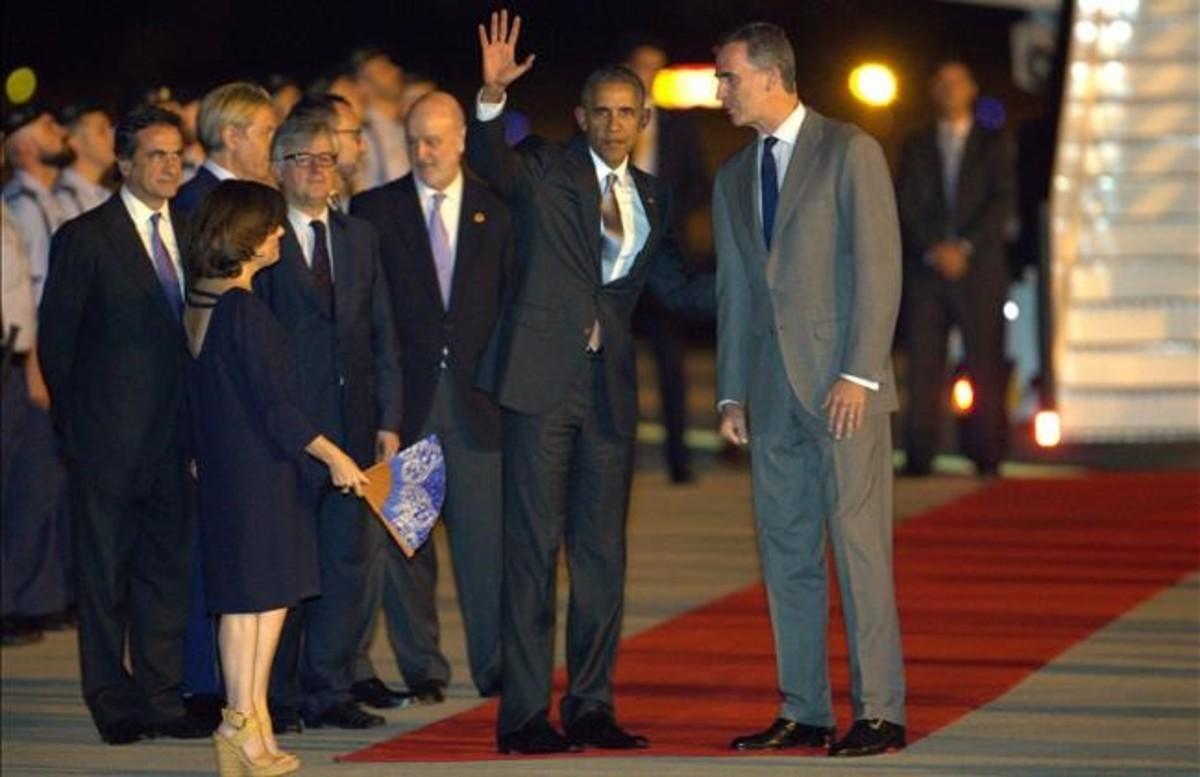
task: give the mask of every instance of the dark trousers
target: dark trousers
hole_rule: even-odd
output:
[[[1003,293],[976,293],[962,283],[954,284],[941,280],[919,279],[909,282],[905,294],[908,366],[908,407],[906,423],[906,442],[909,468],[918,471],[928,471],[939,440],[939,429],[946,403],[946,344],[951,326],[958,326],[963,336],[966,368],[975,386],[975,407],[965,421],[965,451],[982,471],[994,471],[1005,454],[1007,433],[1006,396],[1007,370],[1004,351]]]
[[[635,332],[648,338],[657,373],[660,399],[660,416],[665,432],[664,448],[669,472],[674,479],[681,479],[690,476],[691,456],[684,439],[687,424],[686,383],[684,365],[686,346],[686,336],[680,320],[651,298],[645,296],[639,301],[634,320]]]
[[[367,531],[370,521],[376,521],[363,501],[352,494],[345,495],[335,490],[327,490],[321,499],[318,512],[318,556],[320,571],[321,594],[302,603],[302,645],[300,651],[300,682],[305,698],[303,708],[306,715],[316,716],[338,704],[349,700],[355,658],[366,619],[364,596],[366,575],[372,550]]]
[[[188,606],[191,557],[195,541],[193,512],[183,456],[174,451],[156,463],[105,481],[94,479],[91,466],[71,463],[70,479],[78,578],[79,646],[84,698],[98,727],[104,728],[126,718],[156,724],[184,714],[177,692],[182,678],[183,642]],[[123,666],[127,636],[132,674]]]
[[[585,360],[581,353],[579,372],[560,404],[548,413],[528,415],[504,411],[504,566],[503,691],[497,733],[508,734],[548,713],[553,669],[557,558],[561,542],[565,539],[570,578],[567,641],[568,688],[560,709],[566,726],[593,710],[612,714],[612,677],[623,612],[626,553],[626,520],[632,471],[633,440],[615,432],[605,390],[602,359]]]
[[[446,458],[447,490],[441,518],[447,531],[461,612],[463,617],[473,682],[482,696],[493,695],[499,688],[501,665],[500,633],[503,553],[503,513],[500,450],[484,450],[475,443],[458,408],[453,384],[444,373],[436,388],[433,407],[420,435],[438,434]],[[449,684],[450,666],[439,646],[439,627],[436,604],[437,556],[432,538],[409,560],[379,526],[377,532],[385,546],[385,577],[383,583],[383,603],[387,618],[388,634],[400,671],[410,688],[434,683]]]
[[[202,548],[198,541],[194,549],[190,573],[191,595],[187,618],[184,647],[184,668],[182,691],[189,695],[224,695],[217,641],[217,618],[209,612],[205,593]]]
[[[38,616],[63,611],[75,600],[70,541],[70,513],[65,468],[59,454],[57,439],[48,414],[29,401],[24,364],[14,364],[7,370],[0,409],[0,590],[0,616]]]

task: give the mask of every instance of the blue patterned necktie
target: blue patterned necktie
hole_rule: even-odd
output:
[[[159,224],[163,214],[155,212],[151,216],[151,225],[150,238],[152,259],[155,271],[166,298],[171,311],[177,320],[181,318],[183,302],[178,275],[171,257],[159,230]]]
[[[771,240],[779,193],[778,178],[776,160],[771,150],[779,140],[771,135],[763,139],[760,182],[761,186],[762,221],[764,241],[768,251],[771,246]]]

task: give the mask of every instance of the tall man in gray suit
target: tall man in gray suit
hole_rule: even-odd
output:
[[[892,479],[889,416],[897,405],[890,353],[900,294],[900,240],[889,172],[879,145],[859,129],[823,117],[800,102],[796,91],[794,50],[782,28],[756,22],[733,32],[719,47],[716,61],[718,94],[734,125],[757,129],[758,137],[727,161],[718,174],[714,192],[714,234],[718,259],[718,387],[723,437],[751,451],[754,504],[763,572],[769,596],[783,704],[778,719],[764,731],[735,739],[731,746],[740,750],[827,746],[831,755],[867,755],[900,748],[905,744],[904,677],[892,575]],[[836,741],[827,669],[826,533],[833,543],[850,649],[854,725],[842,740]]]

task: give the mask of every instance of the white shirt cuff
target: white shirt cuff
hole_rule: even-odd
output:
[[[840,377],[851,382],[877,392],[880,388],[880,384],[874,381],[870,381],[859,377],[844,373],[840,373]]]
[[[718,412],[721,412],[728,405],[737,405],[742,404],[736,400],[728,399],[721,399],[717,404]]]
[[[504,95],[499,103],[484,102],[482,99],[483,91],[482,86],[476,96],[476,117],[478,121],[485,122],[491,121],[498,117],[503,111],[505,107],[507,99],[507,94]]]

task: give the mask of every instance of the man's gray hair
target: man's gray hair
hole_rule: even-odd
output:
[[[293,111],[284,121],[275,132],[271,147],[271,158],[276,161],[280,160],[284,156],[306,145],[314,138],[322,134],[327,134],[334,138],[331,126],[328,122],[310,113],[297,113]]]
[[[767,22],[751,22],[739,28],[722,39],[719,45],[724,46],[740,42],[746,45],[748,59],[756,68],[763,69],[775,68],[779,71],[784,89],[791,94],[796,94],[796,69],[794,49],[785,31],[778,25]]]

